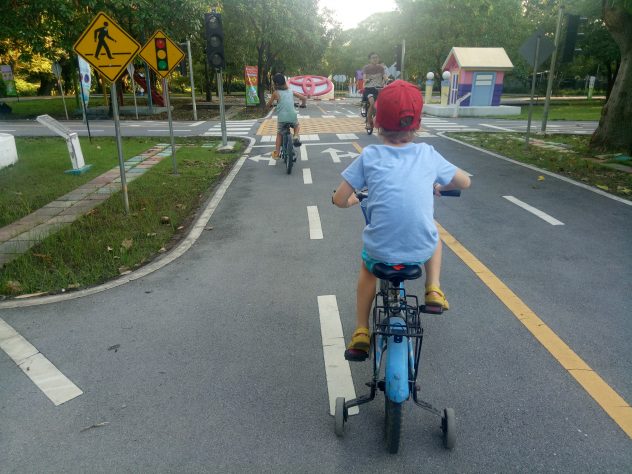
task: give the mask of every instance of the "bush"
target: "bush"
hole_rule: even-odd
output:
[[[3,79],[1,77],[0,80],[0,97],[6,97],[6,93],[7,93],[6,89],[6,85]]]
[[[15,77],[16,90],[20,96],[36,96],[38,91],[39,85],[30,83],[18,77]]]

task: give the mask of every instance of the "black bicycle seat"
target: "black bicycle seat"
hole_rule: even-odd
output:
[[[399,284],[401,281],[418,279],[422,274],[422,268],[418,265],[403,265],[403,264],[392,266],[381,263],[376,263],[373,267],[372,273],[380,279],[387,280],[395,284]]]

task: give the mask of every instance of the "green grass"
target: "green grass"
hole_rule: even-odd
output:
[[[532,136],[530,147],[524,148],[525,138],[524,134],[512,133],[492,133],[488,134],[474,133],[451,133],[447,135],[456,138],[465,142],[519,161],[533,165],[546,170],[551,171],[599,188],[610,193],[629,199],[632,195],[632,173],[616,169],[607,165],[616,162],[613,155],[602,156],[590,150],[589,145],[590,137],[585,135],[547,135],[546,137]],[[537,140],[563,145],[563,148],[571,152],[567,153],[558,150],[550,150],[535,145]]]
[[[0,115],[0,120],[13,120],[34,119],[39,115],[47,114],[54,117],[65,119],[65,114],[63,102],[61,97],[53,98],[41,98],[35,99],[25,98],[18,101],[14,100],[6,102],[12,109],[12,113],[5,115]],[[74,96],[67,96],[65,101],[68,112],[69,119],[75,119],[78,117],[82,117],[81,106],[77,106]],[[89,103],[89,107],[103,106],[105,104],[102,97],[95,97],[90,99]],[[130,98],[130,101],[134,100]]]
[[[549,105],[548,120],[589,121],[598,121],[601,115],[601,111],[605,102],[601,100],[577,100],[568,102],[557,101]],[[521,104],[521,114],[509,116],[497,116],[492,118],[501,118],[515,120],[528,120],[529,105],[528,104]],[[540,121],[543,115],[544,103],[540,102],[533,105],[532,120]]]
[[[18,161],[15,165],[0,170],[0,228],[15,221],[109,170],[118,166],[118,155],[115,141],[111,138],[93,138],[91,144],[88,138],[79,138],[85,162],[93,165],[89,171],[81,175],[72,175],[63,172],[72,168],[65,140],[61,138],[31,138],[15,137]],[[124,158],[128,159],[158,143],[156,138],[123,138],[123,148]]]
[[[172,175],[172,160],[167,157],[143,176],[130,183],[128,191],[130,208],[130,214],[126,216],[120,193],[116,193],[101,205],[69,226],[52,235],[23,255],[5,265],[0,271],[0,294],[11,295],[45,292],[51,293],[98,284],[144,264],[172,245],[186,232],[187,225],[192,219],[200,205],[210,194],[214,186],[239,155],[239,148],[231,153],[217,153],[214,148],[204,148],[199,145],[210,141],[198,139],[179,139],[177,143],[190,145],[177,150],[179,176]],[[163,216],[169,217],[169,224],[161,224]],[[52,187],[45,181],[39,185],[45,188]]]

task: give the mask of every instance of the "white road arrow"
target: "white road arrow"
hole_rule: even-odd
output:
[[[334,163],[341,163],[340,158],[355,158],[360,154],[353,152],[344,152],[340,150],[332,148],[329,148],[322,151],[321,153],[329,153]]]
[[[263,161],[267,161],[269,166],[275,166],[278,160],[274,160],[270,155],[270,154],[267,153],[262,155],[257,155],[249,157],[249,159],[258,163],[258,162]]]

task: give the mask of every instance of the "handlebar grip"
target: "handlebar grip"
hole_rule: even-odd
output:
[[[461,195],[461,190],[457,190],[440,191],[440,194],[441,196],[458,197]]]

